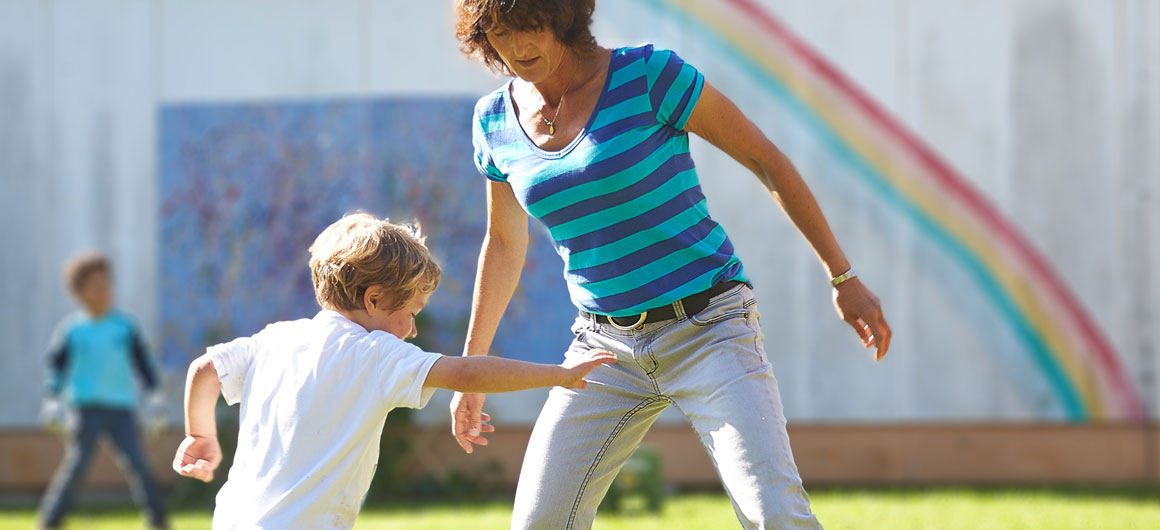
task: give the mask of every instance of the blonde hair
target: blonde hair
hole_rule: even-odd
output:
[[[309,263],[317,302],[324,308],[342,310],[364,310],[363,298],[368,287],[381,286],[386,290],[389,300],[387,310],[394,311],[402,307],[418,293],[429,293],[434,291],[440,281],[441,270],[426,247],[418,225],[397,225],[364,212],[358,212],[346,215],[326,228],[316,239],[309,249],[311,256]]]

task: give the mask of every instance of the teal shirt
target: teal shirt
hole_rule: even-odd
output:
[[[49,392],[54,395],[63,395],[74,406],[99,406],[130,409],[137,407],[138,397],[135,374],[146,389],[153,390],[157,384],[156,373],[148,357],[144,343],[136,325],[129,316],[115,309],[96,319],[81,312],[65,319],[54,334],[49,356]]]

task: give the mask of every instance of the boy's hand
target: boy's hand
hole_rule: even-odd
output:
[[[193,435],[186,435],[185,439],[180,444],[172,464],[173,468],[178,474],[207,482],[212,481],[214,471],[222,460],[221,450],[216,437]]]
[[[601,364],[613,363],[617,362],[616,354],[605,350],[594,349],[568,357],[560,366],[565,369],[565,379],[558,386],[579,389],[586,388],[587,382],[582,378]]]
[[[52,397],[45,400],[42,406],[40,417],[42,424],[51,432],[59,436],[67,434],[71,429],[69,423],[69,411],[59,398]]]
[[[167,420],[167,410],[165,398],[159,391],[149,393],[143,413],[143,422],[145,429],[146,436],[151,439],[158,437],[166,426]]]

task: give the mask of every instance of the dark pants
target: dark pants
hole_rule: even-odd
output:
[[[99,438],[105,433],[110,438],[119,456],[123,468],[127,473],[134,500],[145,506],[150,526],[162,528],[168,526],[162,495],[153,476],[143,448],[135,416],[132,410],[97,407],[79,407],[78,412],[78,424],[71,434],[65,457],[57,471],[44,497],[41,509],[42,525],[47,528],[59,527],[70,506],[75,488],[87,470]]]

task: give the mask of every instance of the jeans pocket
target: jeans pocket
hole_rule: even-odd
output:
[[[750,309],[746,302],[747,298],[747,289],[740,289],[715,300],[697,314],[688,316],[690,323],[696,326],[709,326],[721,322],[739,318],[748,318]]]
[[[747,318],[748,314],[748,310],[744,309],[737,309],[714,314],[707,317],[703,311],[697,315],[690,317],[690,321],[693,325],[702,327],[709,326],[722,322],[734,319]]]
[[[756,321],[756,311],[729,309],[716,312],[707,318],[702,314],[700,323],[690,320],[688,324],[689,342],[708,349],[710,353],[703,359],[710,364],[705,365],[705,369],[731,375],[726,380],[763,369],[766,362],[763,347],[760,326]]]

